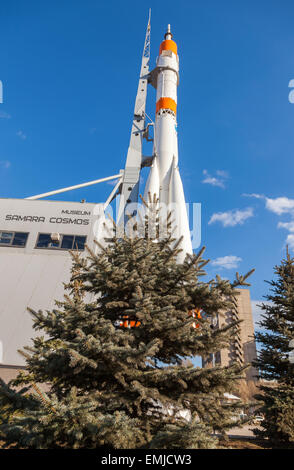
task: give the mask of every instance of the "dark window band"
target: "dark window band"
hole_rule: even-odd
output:
[[[81,251],[84,250],[87,236],[68,235],[64,234],[59,234],[59,240],[55,240],[50,233],[39,233],[35,249],[36,248],[47,249],[72,250],[77,250]]]
[[[0,246],[6,246],[21,247],[25,247],[26,245],[29,233],[23,232],[0,231]]]

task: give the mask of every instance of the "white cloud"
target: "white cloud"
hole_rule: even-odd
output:
[[[283,228],[289,231],[291,233],[287,236],[286,243],[290,248],[294,250],[294,200],[287,197],[270,198],[263,195],[252,193],[254,194],[243,194],[243,196],[252,197],[259,199],[263,199],[265,201],[265,205],[266,209],[280,216],[284,214],[290,214],[291,220],[287,222],[279,222],[277,226],[279,228]]]
[[[287,237],[286,241],[286,245],[288,245],[290,249],[294,250],[294,234],[289,234]]]
[[[11,115],[10,115],[4,111],[0,111],[0,118],[5,119],[10,119],[11,117]]]
[[[278,215],[289,213],[293,215],[294,215],[294,199],[292,199],[285,197],[270,198],[263,195],[252,193],[254,194],[243,194],[243,196],[250,197],[252,197],[265,200],[265,207],[270,211]]]
[[[208,223],[209,224],[211,224],[215,222],[219,222],[223,224],[224,227],[233,226],[235,226],[239,224],[243,224],[246,220],[254,215],[253,213],[253,209],[249,207],[243,210],[236,209],[231,211],[225,212],[214,213],[211,217]]]
[[[239,262],[243,261],[242,260],[241,258],[233,255],[228,255],[230,256],[226,256],[217,258],[211,262],[212,265],[227,269],[231,269],[239,267],[238,266]]]
[[[279,215],[286,213],[289,213],[294,215],[294,200],[286,197],[279,197],[274,199],[268,198],[266,198],[266,208],[271,211]]]
[[[207,184],[211,184],[209,185],[220,187],[224,189],[225,187],[225,182],[229,177],[228,173],[225,171],[221,170],[217,170],[216,173],[217,176],[212,176],[206,171],[208,170],[203,170],[203,174],[205,177],[202,181],[202,183]]]
[[[287,236],[286,243],[290,248],[294,250],[294,221],[289,221],[291,222],[279,222],[278,224],[278,228],[284,228],[290,232],[291,233]]]
[[[279,222],[278,224],[278,228],[284,228],[291,232],[294,232],[294,221],[289,221],[291,222]]]
[[[1,160],[0,163],[0,167],[6,169],[7,169],[11,166],[11,162],[7,160]]]
[[[265,199],[265,196],[263,195],[258,194],[254,193],[248,194],[249,193],[245,193],[243,194],[242,195],[242,196],[249,197],[251,197],[259,199]]]
[[[23,134],[25,133],[21,130],[19,130],[16,134],[17,136],[24,140],[27,138],[26,134]]]
[[[217,170],[216,173],[218,176],[225,178],[229,178],[229,175],[227,171],[221,170]]]

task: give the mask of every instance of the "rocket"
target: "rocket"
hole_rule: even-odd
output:
[[[144,199],[148,202],[148,192],[153,197],[155,193],[159,201],[160,207],[164,207],[172,210],[172,219],[174,219],[175,238],[183,237],[179,247],[183,250],[179,255],[177,262],[183,262],[187,253],[193,254],[187,211],[186,206],[184,192],[178,165],[177,115],[177,89],[179,82],[179,60],[176,42],[171,38],[173,38],[169,24],[167,30],[160,47],[155,69],[151,72],[149,80],[156,89],[156,115],[154,129],[154,138],[153,159],[152,164],[145,188],[144,195]]]

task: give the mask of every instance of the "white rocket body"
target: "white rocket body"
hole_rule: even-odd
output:
[[[179,62],[176,44],[172,39],[169,26],[165,38],[161,44],[160,51],[155,70],[153,72],[155,79],[154,85],[157,91],[156,96],[156,116],[154,134],[154,157],[152,165],[146,185],[144,195],[145,200],[148,200],[148,193],[157,195],[161,207],[165,205],[167,209],[171,208],[176,229],[174,234],[177,239],[183,237],[180,247],[183,251],[178,258],[179,263],[183,261],[187,253],[193,254],[187,212],[183,188],[178,166],[178,147],[176,126],[177,92],[177,88],[179,81]]]

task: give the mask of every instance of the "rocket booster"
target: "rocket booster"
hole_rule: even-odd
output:
[[[175,234],[176,238],[183,237],[181,245],[183,252],[179,257],[179,261],[183,261],[187,253],[192,253],[192,248],[190,232],[183,187],[178,166],[178,146],[176,125],[177,103],[177,87],[179,83],[179,60],[177,52],[177,45],[173,40],[169,24],[164,40],[161,44],[155,69],[151,72],[152,82],[156,90],[156,115],[154,133],[154,146],[153,153],[154,157],[145,189],[144,196],[145,200],[148,200],[148,193],[157,195],[160,204],[164,204],[171,207],[173,212],[173,218],[177,227]]]

